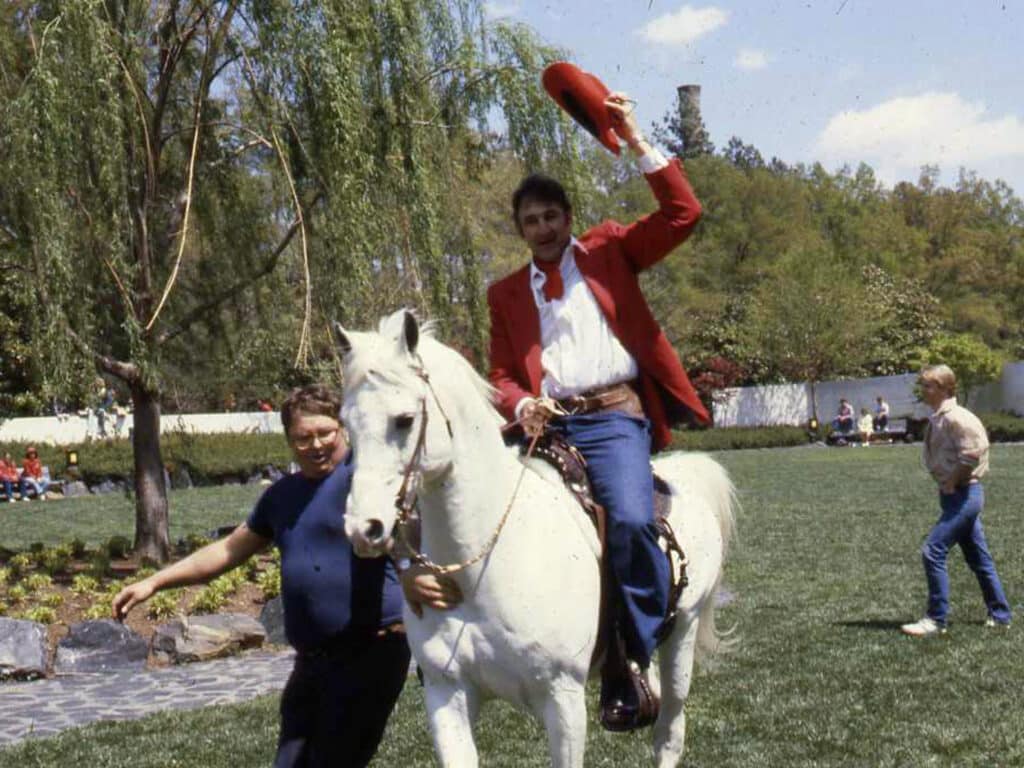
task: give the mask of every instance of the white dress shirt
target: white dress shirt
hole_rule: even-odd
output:
[[[573,237],[562,255],[560,267],[564,288],[563,298],[547,301],[542,293],[546,275],[531,263],[531,285],[539,314],[541,335],[542,395],[558,399],[581,393],[591,389],[633,379],[639,374],[637,364],[613,333],[576,263],[573,247],[583,248]]]
[[[530,267],[530,282],[535,303],[538,309],[541,335],[542,396],[560,399],[593,389],[635,379],[640,372],[637,363],[614,334],[578,268],[574,254],[575,246],[585,252],[585,248],[573,236],[562,255],[559,268],[565,291],[560,299],[547,300],[542,290],[547,276],[532,261]],[[668,165],[666,158],[654,147],[636,160],[641,171],[648,175]],[[530,398],[525,398],[516,405],[517,417]]]

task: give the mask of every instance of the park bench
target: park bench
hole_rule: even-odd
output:
[[[924,420],[902,419],[891,419],[887,429],[873,431],[870,437],[870,442],[883,443],[905,442],[909,443],[922,438]],[[826,437],[826,444],[833,446],[843,446],[861,443],[861,434],[854,429],[848,432],[832,431]]]
[[[58,491],[63,492],[64,480],[52,478],[49,467],[44,465],[43,470],[43,477],[49,480],[49,486],[48,491]],[[23,471],[19,466],[18,470],[19,480],[12,483],[13,486],[12,493],[16,493],[20,499],[20,478]],[[0,501],[8,501],[4,485],[0,484]]]

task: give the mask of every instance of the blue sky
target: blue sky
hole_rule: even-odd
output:
[[[1024,3],[1018,0],[960,2],[937,0],[804,0],[702,3],[661,0],[493,0],[486,5],[489,18],[526,22],[547,42],[571,50],[570,60],[600,77],[612,90],[623,90],[637,99],[640,123],[646,130],[673,106],[677,84],[701,84],[703,118],[714,143],[721,148],[733,134],[756,146],[767,159],[774,155],[789,163],[821,160],[830,171],[845,163],[867,162],[886,186],[902,180],[916,181],[922,164],[939,165],[943,183],[953,184],[962,166],[987,179],[1003,178],[1024,198]]]

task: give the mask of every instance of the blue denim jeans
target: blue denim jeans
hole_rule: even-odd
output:
[[[633,417],[617,412],[569,416],[553,419],[549,426],[560,433],[583,454],[596,501],[606,508],[607,516],[607,565],[619,590],[623,613],[622,628],[628,655],[643,666],[647,665],[656,645],[655,633],[664,617],[668,601],[669,569],[667,558],[657,545],[657,533],[653,518],[653,489],[650,462],[650,424],[648,420]]]
[[[921,550],[929,591],[927,615],[940,624],[946,624],[949,605],[949,584],[946,562],[949,550],[955,544],[959,544],[966,562],[977,577],[990,617],[999,622],[1010,622],[1011,611],[987,545],[980,517],[984,504],[984,492],[981,483],[972,483],[950,494],[940,494],[941,515],[929,534]]]
[[[38,497],[42,497],[47,491],[50,486],[51,482],[44,477],[39,479],[22,476],[20,483],[21,494],[22,498],[27,498],[31,495]]]

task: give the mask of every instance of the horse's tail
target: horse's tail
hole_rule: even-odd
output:
[[[663,468],[671,478],[685,478],[685,482],[693,487],[708,504],[712,510],[719,528],[722,544],[721,556],[724,561],[736,537],[735,510],[738,504],[735,488],[727,472],[723,466],[706,454],[700,453],[676,453],[657,461],[659,471]]]
[[[736,510],[738,503],[735,487],[724,467],[709,456],[701,453],[676,453],[658,461],[659,472],[663,469],[674,478],[685,478],[684,482],[706,502],[712,511],[719,529],[721,541],[721,559],[723,563],[736,537]],[[733,630],[722,632],[716,626],[716,604],[723,573],[720,567],[712,588],[700,611],[696,641],[697,659],[705,660],[716,652],[727,650],[738,641],[729,637]]]

